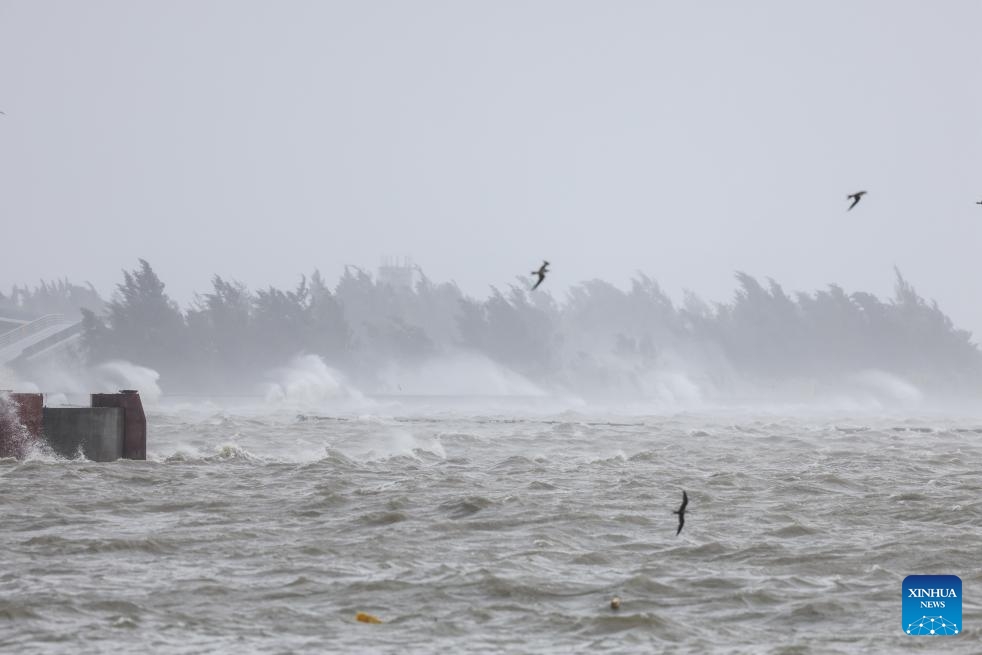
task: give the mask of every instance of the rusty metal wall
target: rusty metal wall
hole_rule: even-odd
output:
[[[91,407],[120,407],[125,410],[124,429],[123,458],[142,460],[146,460],[146,417],[138,391],[124,390],[119,393],[111,394],[91,394]]]
[[[36,441],[40,439],[42,427],[43,398],[42,394],[12,393],[5,393],[3,401],[0,407],[0,457],[10,457],[21,458],[25,456],[32,440]]]
[[[33,439],[40,440],[42,436],[43,424],[43,394],[39,393],[11,393],[10,398],[16,402],[19,419]]]

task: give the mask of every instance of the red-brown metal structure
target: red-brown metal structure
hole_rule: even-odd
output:
[[[0,417],[0,457],[25,457],[30,440],[38,441],[41,437],[43,418],[43,395],[39,393],[9,393],[7,396],[14,409],[13,416],[9,414]]]
[[[16,403],[18,416],[21,423],[27,430],[29,435],[35,440],[40,440],[42,436],[43,422],[43,394],[39,393],[11,393],[10,397]]]
[[[112,394],[99,393],[91,395],[91,407],[119,407],[124,409],[124,440],[122,457],[126,459],[146,460],[146,443],[147,425],[146,418],[138,390],[122,390],[118,393]]]

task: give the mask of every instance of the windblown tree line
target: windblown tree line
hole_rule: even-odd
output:
[[[14,285],[8,295],[0,291],[0,316],[17,319],[35,318],[49,314],[63,314],[67,316],[74,316],[83,308],[98,312],[103,310],[104,302],[92,285],[81,286],[73,284],[64,278],[53,282],[41,281],[34,289]]]
[[[654,280],[639,274],[625,291],[599,279],[576,285],[561,304],[541,289],[531,293],[521,280],[480,300],[466,296],[453,283],[434,283],[423,275],[411,289],[383,284],[364,271],[349,266],[332,289],[318,272],[302,277],[294,289],[267,288],[251,291],[239,282],[214,276],[211,289],[183,310],[165,294],[165,286],[146,261],[126,273],[103,311],[84,310],[83,350],[90,364],[121,358],[159,370],[164,390],[252,390],[267,372],[302,354],[315,354],[370,390],[387,367],[421,365],[431,358],[463,352],[478,353],[543,385],[574,390],[603,389],[619,392],[641,386],[646,374],[677,369],[722,386],[730,378],[772,384],[807,378],[830,381],[867,369],[884,371],[933,388],[962,389],[979,387],[982,380],[982,355],[967,331],[957,329],[935,303],[926,302],[897,271],[894,298],[884,301],[868,293],[848,293],[835,284],[817,292],[788,294],[772,279],[765,284],[744,273],[737,273],[738,288],[731,302],[708,304],[689,292],[680,306],[673,303]]]

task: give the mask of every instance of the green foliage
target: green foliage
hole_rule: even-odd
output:
[[[11,317],[36,318],[50,314],[62,314],[70,317],[75,316],[86,310],[100,313],[104,308],[104,301],[90,284],[83,286],[72,284],[66,278],[52,282],[42,281],[34,288],[13,286],[9,296],[0,293],[0,314]]]
[[[348,266],[333,292],[317,270],[290,291],[269,287],[252,293],[241,283],[214,276],[211,289],[183,314],[165,294],[164,285],[147,262],[141,260],[139,269],[123,272],[123,280],[103,314],[83,312],[84,341],[90,361],[123,358],[158,369],[165,384],[186,388],[247,386],[299,354],[316,354],[357,379],[371,379],[388,365],[414,365],[436,355],[461,349],[478,352],[537,381],[586,375],[604,384],[610,375],[610,362],[627,363],[633,377],[666,365],[670,358],[703,362],[712,378],[722,367],[751,379],[776,381],[805,377],[833,380],[868,369],[877,369],[930,385],[978,386],[982,381],[982,356],[966,331],[957,329],[937,305],[923,300],[898,271],[894,299],[885,302],[868,293],[847,293],[836,284],[813,293],[789,294],[772,279],[765,285],[743,272],[736,273],[738,287],[732,302],[710,306],[688,291],[678,308],[653,280],[639,274],[626,292],[598,279],[572,287],[565,302],[559,305],[547,291],[530,292],[523,281],[503,292],[494,287],[486,301],[465,297],[454,284],[435,284],[423,276],[413,288],[382,285],[364,271]]]
[[[83,341],[90,356],[97,359],[124,359],[152,367],[165,375],[182,369],[181,363],[190,353],[187,342],[186,324],[180,309],[164,292],[165,286],[147,262],[141,259],[139,269],[123,272],[124,282],[118,285],[112,300],[108,304],[103,320],[98,320],[92,312],[83,314]]]

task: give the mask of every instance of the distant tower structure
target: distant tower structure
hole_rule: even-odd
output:
[[[412,289],[414,285],[416,272],[418,268],[408,256],[399,257],[391,256],[383,256],[378,271],[378,282],[381,284],[386,284],[395,288],[399,288]]]

